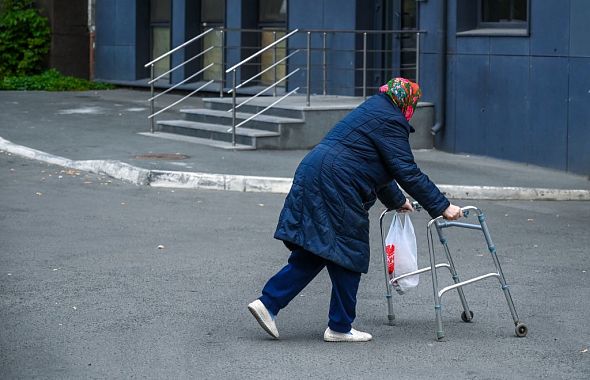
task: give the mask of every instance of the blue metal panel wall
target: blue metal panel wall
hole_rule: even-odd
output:
[[[288,23],[289,29],[349,29],[354,30],[356,26],[356,0],[299,0],[297,1],[289,1]],[[349,83],[353,70],[330,70],[328,80],[331,94],[351,94],[351,88],[338,88],[339,85]],[[321,66],[322,60],[321,50],[312,51],[311,93],[322,93],[322,84],[323,74]],[[354,68],[355,56],[350,52],[332,52],[327,56],[328,65],[350,69]],[[337,35],[329,35],[331,45],[338,49],[351,50],[355,47],[354,34],[345,35],[339,34]],[[306,91],[306,73],[302,71],[290,79],[289,84],[290,90],[300,85],[302,93]],[[302,33],[293,37],[289,44],[289,48],[306,48],[306,36]],[[291,67],[306,67],[306,50],[302,51],[290,60]],[[312,49],[322,49],[322,34],[316,32],[312,37]]]
[[[99,79],[114,79],[113,75],[116,67],[115,62],[115,53],[111,47],[116,43],[114,30],[111,26],[111,21],[116,18],[115,0],[105,0],[97,4],[95,11],[95,21],[97,30],[95,44],[95,77]]]
[[[420,2],[420,9],[419,22],[420,28],[428,31],[423,37],[421,41],[421,50],[426,54],[433,53],[437,53],[440,51],[439,40],[439,35],[441,18],[439,13],[439,6],[437,1],[428,1],[426,2]]]
[[[490,55],[490,67],[488,83],[488,95],[486,103],[485,117],[487,129],[483,152],[490,156],[505,159],[521,161],[525,158],[530,147],[528,143],[528,125],[526,103],[526,89],[528,85],[528,76],[529,56],[512,56]]]
[[[489,73],[489,55],[457,55],[456,60],[455,89],[456,87],[454,110],[455,125],[446,124],[445,129],[455,129],[455,152],[474,153],[484,153],[487,149],[486,135],[488,123],[486,112],[487,100]]]
[[[447,0],[447,35],[447,54],[454,54],[456,51],[456,40],[454,37],[457,31],[457,12],[452,11],[457,9],[457,0]]]
[[[186,7],[186,0],[174,0],[172,3],[172,11],[171,18],[172,22],[171,27],[171,48],[173,49],[188,40],[188,36],[184,33],[187,27],[185,15]],[[186,53],[186,49],[181,49],[181,50],[173,54],[171,58],[171,67],[175,67],[187,59]],[[172,83],[177,83],[181,81],[185,78],[185,68],[181,66],[181,68],[172,73]]]
[[[456,54],[489,54],[490,50],[490,37],[456,37]]]
[[[530,43],[528,37],[495,37],[493,38],[489,38],[489,51],[491,55],[509,55],[528,56],[530,53]]]
[[[590,18],[590,1],[584,0],[571,0],[570,37],[570,55],[576,57],[590,57],[590,35],[588,31],[588,26]]]
[[[560,0],[558,5],[555,1],[549,0],[536,0],[530,2],[531,9],[530,30],[531,35],[530,42],[530,51],[531,55],[544,56],[566,56],[569,52],[570,0]],[[587,24],[588,19],[584,20]]]
[[[114,28],[111,27],[112,20],[116,20],[116,9],[115,4],[116,0],[101,0],[95,9],[95,21],[97,29],[96,38],[96,44],[101,46],[108,45],[112,45],[116,42]]]
[[[449,8],[447,50],[447,74],[446,125],[435,141],[438,148],[456,152],[472,153],[525,162],[577,173],[590,174],[590,35],[587,30],[590,17],[590,0],[565,0],[557,6],[550,0],[530,1],[530,37],[472,36],[456,36],[457,24],[465,22],[457,19],[458,0],[448,0]],[[440,27],[439,10],[433,2],[421,3],[420,28],[427,30],[423,45],[421,75],[422,85],[425,90],[424,100],[432,101],[435,97],[433,92],[439,81],[436,77],[437,58],[436,34]]]
[[[457,93],[456,89],[457,83],[456,77],[457,73],[457,55],[451,55],[447,57],[447,77],[446,81],[447,85],[446,110],[445,108],[446,117],[445,117],[447,125],[456,125],[456,97]],[[456,149],[456,132],[454,128],[444,128],[439,135],[435,136],[435,144],[438,142],[441,149],[453,151]]]
[[[526,93],[529,100],[529,113],[530,137],[526,142],[529,154],[524,161],[561,170],[567,170],[567,135],[566,130],[568,115],[568,59],[564,57],[530,57],[530,81]]]
[[[421,68],[436,68],[437,63],[439,58],[438,54],[429,53],[427,54],[422,54],[420,60],[421,71],[420,82],[419,84],[422,91],[422,97],[419,101],[431,102],[435,101],[440,84],[440,78],[436,75],[431,75],[429,71],[424,72],[426,71]]]
[[[226,5],[226,28],[243,28],[242,23],[242,0],[227,0]],[[226,62],[232,65],[238,63],[242,60],[240,49],[232,48],[235,47],[241,46],[241,34],[236,32],[229,32],[226,36],[226,46],[233,47],[226,49]],[[226,77],[227,83],[226,87],[230,88],[232,87],[233,75],[231,74]],[[240,81],[240,71],[236,70],[236,80],[238,84]]]
[[[135,80],[136,50],[136,0],[101,0],[96,2],[96,47],[95,78],[105,80]]]

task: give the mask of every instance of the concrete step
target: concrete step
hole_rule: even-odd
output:
[[[303,110],[293,107],[283,106],[281,102],[276,105],[263,113],[264,115],[282,117],[303,120]],[[254,114],[262,110],[277,98],[265,97],[263,98],[258,98],[239,108],[239,112]],[[204,98],[203,101],[204,106],[208,109],[226,111],[232,108],[232,100],[229,96],[225,98]],[[237,105],[247,99],[248,98],[237,98]]]
[[[225,125],[221,125],[183,120],[163,120],[156,123],[156,131],[161,132],[214,140],[232,143],[232,133],[231,128]],[[256,148],[259,144],[259,140],[279,140],[280,133],[271,131],[267,131],[242,127],[236,129],[236,144],[247,145]]]
[[[255,146],[239,144],[234,145],[230,142],[221,141],[204,138],[194,137],[184,135],[180,135],[175,133],[157,132],[152,133],[148,132],[141,132],[140,135],[165,139],[185,142],[209,146],[222,149],[235,150],[254,150]]]
[[[188,108],[179,110],[184,113],[187,120],[206,123],[232,126],[232,113],[224,110],[218,110],[202,108]],[[280,132],[283,126],[303,124],[305,120],[301,119],[283,117],[261,114],[244,124],[244,127],[276,132]],[[247,119],[254,114],[244,112],[236,112],[236,124]]]

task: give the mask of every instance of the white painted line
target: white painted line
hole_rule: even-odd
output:
[[[150,186],[155,187],[164,187],[194,189],[223,190],[231,191],[248,192],[288,193],[292,184],[292,180],[288,178],[249,176],[218,174],[191,172],[168,171],[152,170],[150,178]]]
[[[122,162],[113,160],[85,160],[77,161],[54,155],[27,147],[18,145],[11,142],[0,137],[0,150],[8,152],[23,157],[43,162],[68,168],[80,170],[98,174],[105,174],[111,177],[133,183],[139,185],[148,185],[150,172],[146,169],[138,168]]]
[[[564,189],[531,188],[515,187],[468,186],[454,185],[438,185],[439,189],[449,198],[458,199],[500,200],[590,200],[590,190]]]

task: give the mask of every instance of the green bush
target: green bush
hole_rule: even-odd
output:
[[[7,76],[0,80],[0,90],[27,90],[32,91],[36,90],[49,91],[75,91],[98,90],[113,89],[113,85],[97,82],[93,82],[86,80],[69,76],[64,76],[54,69],[50,69],[41,74],[35,75]]]
[[[0,17],[0,78],[9,75],[23,75],[39,73],[43,68],[44,60],[49,50],[50,42],[50,30],[48,20],[32,7],[33,0],[4,0]]]

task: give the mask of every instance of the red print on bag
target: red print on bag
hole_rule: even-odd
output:
[[[388,272],[391,275],[394,271],[394,265],[395,245],[393,244],[389,244],[391,245],[386,245],[387,262]]]

